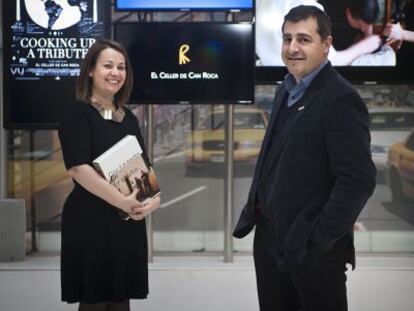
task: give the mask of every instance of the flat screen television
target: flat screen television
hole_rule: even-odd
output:
[[[326,0],[288,0],[284,1],[266,0],[256,0],[256,7],[256,79],[257,83],[263,83],[282,80],[286,72],[280,55],[281,53],[282,35],[281,28],[285,14],[294,6],[302,4],[320,6],[329,16],[332,23],[333,46],[328,54],[331,62],[341,74],[354,83],[412,83],[414,79],[414,63],[412,59],[414,55],[414,42],[405,41],[387,45],[383,31],[386,24],[399,22],[402,27],[414,32],[414,0]],[[363,13],[358,7],[352,8],[351,19],[346,15],[351,3],[361,4],[366,3],[371,4]],[[348,52],[353,49],[353,55]],[[361,23],[362,18],[366,21]]]
[[[53,129],[57,128],[62,117],[76,100],[75,91],[75,81],[79,73],[82,60],[90,47],[96,40],[110,35],[110,3],[103,1],[86,0],[78,3],[66,1],[3,1],[3,47],[4,55],[3,59],[4,127],[10,129]]]
[[[120,11],[175,11],[198,10],[251,10],[254,6],[254,0],[115,0],[115,10]]]
[[[114,36],[116,40],[124,45],[130,57],[134,75],[134,85],[131,100],[136,102],[147,103],[252,103],[254,99],[254,26],[249,23],[198,23],[123,23],[114,25]]]

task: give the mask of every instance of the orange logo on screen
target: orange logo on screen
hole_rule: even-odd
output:
[[[189,45],[185,44],[184,44],[180,46],[179,51],[179,65],[182,65],[191,62],[191,60],[185,55],[189,50],[190,49]]]

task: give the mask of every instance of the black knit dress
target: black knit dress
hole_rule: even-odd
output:
[[[121,302],[127,299],[141,299],[146,298],[148,291],[147,242],[145,221],[126,221],[120,218],[117,209],[89,192],[76,182],[75,187],[67,198],[63,208],[62,221],[61,272],[62,300],[70,303],[79,302],[89,303],[108,302]],[[112,146],[126,135],[131,134],[136,136],[142,147],[144,146],[138,123],[134,115],[127,108],[125,118],[120,122],[103,119],[100,114],[92,105],[82,102],[77,102],[74,106],[72,111],[61,124],[59,135],[65,165],[67,169],[77,165],[86,164],[92,165],[92,160]]]

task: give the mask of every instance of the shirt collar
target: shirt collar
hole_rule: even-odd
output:
[[[292,93],[297,87],[302,90],[308,88],[310,84],[318,74],[324,67],[329,61],[325,60],[320,66],[311,72],[306,75],[297,83],[296,80],[292,74],[290,73],[287,74],[284,79],[286,86],[287,89],[289,93]]]

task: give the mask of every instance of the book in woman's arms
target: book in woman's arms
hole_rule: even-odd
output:
[[[128,195],[138,188],[137,199],[142,202],[147,198],[157,196],[160,192],[160,188],[153,169],[147,164],[142,156],[142,149],[136,137],[132,135],[127,135],[117,143],[98,157],[93,160],[93,164],[98,172],[124,195]]]

